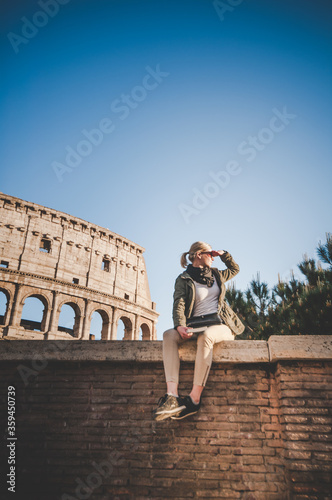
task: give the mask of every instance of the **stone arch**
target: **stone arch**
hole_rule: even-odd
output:
[[[108,338],[108,334],[110,326],[111,320],[109,313],[103,309],[99,307],[95,307],[89,314],[88,319],[90,336],[91,334],[91,322],[94,314],[97,313],[101,316],[102,321],[101,336],[101,340],[107,340]]]
[[[124,335],[122,340],[132,340],[133,338],[133,327],[134,325],[132,319],[129,317],[124,313],[123,314],[119,314],[116,324],[117,329],[119,325],[119,321],[123,321],[122,322],[124,326]]]
[[[20,291],[19,297],[18,301],[20,306],[23,307],[25,300],[30,297],[36,297],[40,299],[44,304],[47,309],[50,309],[51,305],[51,297],[47,292],[47,291],[37,288],[33,287],[23,287]]]
[[[25,295],[21,297],[20,304],[20,326],[27,330],[36,330],[44,333],[47,329],[47,318],[49,310],[49,301],[47,297],[43,293],[30,291],[25,294]],[[34,321],[23,317],[24,312],[24,308],[27,304],[27,300],[35,298],[38,299],[44,307],[42,314],[41,321]]]
[[[82,309],[84,308],[79,305],[79,301],[76,300],[71,297],[66,297],[61,300],[58,305],[57,310],[57,330],[61,332],[61,331],[67,333],[73,337],[79,338],[81,333],[81,326],[83,314]],[[61,311],[64,305],[68,305],[73,309],[74,313],[74,323],[73,328],[59,326]]]
[[[146,322],[143,321],[140,325],[140,331],[142,332],[142,336],[141,340],[143,341],[152,340],[152,335],[151,330],[149,326]]]
[[[84,308],[84,300],[80,298],[78,298],[74,296],[69,295],[60,293],[59,296],[57,304],[57,310],[59,313],[63,305],[69,303],[73,304],[73,307],[77,307],[79,310],[81,315],[83,314]]]
[[[11,301],[12,297],[11,296],[10,290],[2,286],[0,286],[0,295],[5,297],[6,302],[5,303],[5,307],[3,311],[0,310],[0,326],[6,325],[8,321],[9,314]]]

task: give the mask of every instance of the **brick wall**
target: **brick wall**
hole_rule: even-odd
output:
[[[284,451],[286,475],[289,490],[293,492],[295,498],[303,500],[309,498],[317,499],[332,498],[332,435],[331,431],[332,417],[332,362],[296,362],[278,363],[276,375],[280,410],[281,433],[284,444]]]
[[[214,361],[199,414],[184,420],[156,422],[151,418],[151,412],[165,388],[161,356],[161,342],[48,342],[30,341],[0,342],[0,382],[2,402],[1,421],[1,434],[4,439],[1,446],[2,490],[7,493],[3,498],[46,500],[92,499],[97,500],[175,498],[222,498],[252,500],[325,499],[332,498],[332,432],[332,343],[329,337],[295,339],[291,337],[275,337],[270,343],[243,341],[221,343],[214,350]],[[6,426],[7,386],[14,385],[16,394],[16,494],[8,493],[4,478],[9,470]],[[184,346],[181,351],[181,393],[188,393],[192,382],[194,351],[193,346]],[[311,343],[310,352],[306,347],[306,342]]]

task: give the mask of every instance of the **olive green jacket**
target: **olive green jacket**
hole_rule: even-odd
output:
[[[224,322],[232,331],[236,335],[241,334],[245,328],[243,324],[224,299],[226,290],[224,283],[234,277],[239,271],[239,266],[233,259],[229,252],[225,252],[220,258],[226,264],[227,269],[221,271],[216,268],[211,268],[221,291],[218,302],[218,313]],[[188,320],[192,315],[195,299],[195,288],[194,281],[186,271],[185,271],[177,277],[175,284],[173,299],[173,313],[174,329],[178,326],[186,326]]]

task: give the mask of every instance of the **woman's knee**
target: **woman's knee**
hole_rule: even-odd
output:
[[[202,344],[206,346],[213,346],[214,342],[214,340],[210,333],[208,329],[198,335],[197,344]]]
[[[163,339],[164,341],[171,340],[178,340],[179,335],[177,331],[174,329],[167,329],[163,334]]]
[[[224,325],[215,325],[208,328],[207,329],[203,334],[205,337],[205,342],[209,342],[213,344],[218,343],[224,340],[233,340],[234,338],[232,332],[228,326]]]

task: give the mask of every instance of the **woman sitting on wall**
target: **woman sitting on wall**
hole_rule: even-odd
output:
[[[224,300],[226,289],[224,283],[236,275],[239,271],[239,267],[228,252],[221,250],[217,251],[212,250],[211,246],[203,242],[196,242],[191,245],[189,252],[185,252],[181,257],[181,266],[187,269],[176,278],[174,293],[173,314],[174,328],[164,332],[163,341],[163,358],[167,389],[165,396],[160,398],[157,409],[153,411],[155,420],[163,420],[167,418],[181,419],[198,412],[201,404],[201,395],[207,380],[212,362],[213,345],[224,340],[234,340],[235,335],[241,334],[244,330],[244,326],[236,315]],[[179,356],[178,345],[190,340],[197,340],[197,350],[195,363],[193,387],[189,395],[185,397],[179,397],[178,390],[180,361]],[[222,271],[211,267],[212,263],[218,255],[228,268]],[[188,254],[191,264],[186,263]]]

